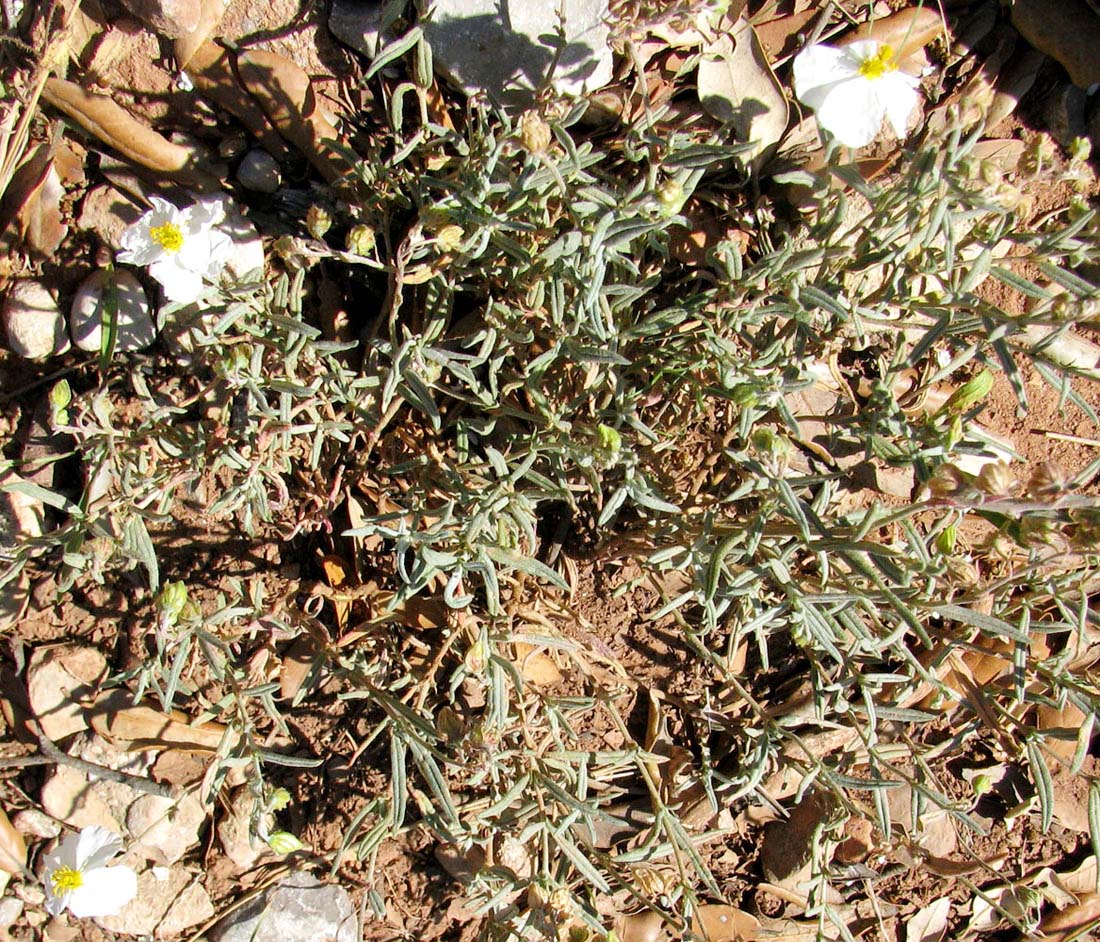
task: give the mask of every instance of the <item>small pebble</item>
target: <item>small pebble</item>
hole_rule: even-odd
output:
[[[262,149],[254,149],[245,154],[238,167],[236,173],[237,178],[243,187],[252,191],[271,194],[278,190],[281,183],[281,175],[278,163],[272,156]]]
[[[12,820],[16,830],[23,834],[44,839],[52,839],[58,837],[61,832],[61,825],[38,809],[26,809],[17,813]]]
[[[120,352],[141,350],[155,341],[155,331],[145,290],[135,276],[127,271],[119,270],[110,274],[105,271],[96,271],[81,284],[73,301],[70,312],[70,327],[75,345],[80,349],[89,352],[100,351],[102,329],[100,305],[109,278],[113,278],[117,303],[117,327],[115,350]]]
[[[65,352],[69,347],[69,340],[65,328],[64,319],[51,293],[40,283],[30,280],[16,281],[9,291],[0,314],[8,346],[14,353],[29,359],[40,359]]]

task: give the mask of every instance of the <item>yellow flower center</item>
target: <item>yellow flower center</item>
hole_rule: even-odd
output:
[[[51,874],[51,882],[55,895],[61,895],[75,891],[83,885],[83,876],[81,872],[67,867],[60,867]]]
[[[859,73],[864,77],[872,80],[881,78],[885,74],[896,71],[898,67],[893,47],[887,44],[883,44],[875,55],[862,61],[859,67]]]
[[[184,239],[180,228],[174,223],[169,222],[162,225],[150,228],[150,236],[152,240],[160,245],[169,253],[175,253],[182,247]]]

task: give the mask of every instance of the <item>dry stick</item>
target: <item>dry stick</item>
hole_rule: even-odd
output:
[[[63,751],[46,736],[36,721],[31,720],[30,725],[39,745],[42,755],[24,757],[0,762],[0,767],[18,767],[27,765],[51,763],[70,767],[83,772],[90,777],[95,777],[130,786],[138,791],[164,798],[175,799],[179,797],[175,790],[171,786],[159,784],[148,779],[106,767],[69,755]]]

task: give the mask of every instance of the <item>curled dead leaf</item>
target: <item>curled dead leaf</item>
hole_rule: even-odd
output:
[[[271,156],[280,162],[284,162],[290,157],[290,150],[271,125],[257,103],[242,87],[236,76],[231,52],[209,41],[204,43],[192,53],[187,72],[199,94],[227,112],[240,122]]]
[[[1100,925],[1100,893],[1092,892],[1080,896],[1076,905],[1069,906],[1061,911],[1055,911],[1042,920],[1039,929],[1045,942],[1068,942],[1072,939],[1085,939],[1090,937],[1090,931]]]
[[[947,931],[952,902],[949,897],[941,897],[919,910],[907,921],[905,932],[905,942],[939,942],[943,938]]]
[[[192,725],[188,716],[177,709],[168,713],[146,706],[126,706],[115,690],[99,699],[90,717],[91,726],[108,741],[127,743],[144,748],[174,748],[202,752],[215,752],[228,732],[225,725],[214,722]]]
[[[296,64],[283,56],[264,50],[250,50],[237,56],[237,73],[241,82],[279,133],[299,150],[328,182],[336,182],[346,169],[325,143],[338,140],[339,136],[335,126],[322,109],[308,75]]]
[[[205,157],[200,151],[171,142],[133,116],[110,98],[88,92],[76,84],[57,78],[49,78],[43,87],[42,98],[129,161],[200,189],[209,189],[217,187],[217,180],[200,167]]]
[[[615,932],[621,942],[655,942],[668,937],[664,931],[664,920],[656,913],[647,911],[642,913],[623,915],[616,921]]]

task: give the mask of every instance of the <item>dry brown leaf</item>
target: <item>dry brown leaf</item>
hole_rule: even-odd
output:
[[[326,555],[321,558],[321,563],[327,584],[334,589],[338,589],[348,584],[352,574],[350,565],[343,558],[335,555]],[[341,632],[346,627],[347,619],[351,606],[351,601],[346,598],[333,597],[332,600],[335,613],[336,623]]]
[[[757,146],[743,156],[744,161],[758,164],[770,155],[786,131],[789,109],[783,88],[774,74],[758,38],[747,19],[741,18],[729,30],[704,46],[703,56],[698,69],[697,80],[699,99],[705,110],[719,121],[733,123],[738,140],[752,142]]]
[[[1065,889],[1079,897],[1100,891],[1100,874],[1096,855],[1090,855],[1075,870],[1057,874],[1058,881]]]
[[[893,47],[898,60],[903,62],[911,57],[920,53],[923,48],[940,36],[946,36],[945,24],[935,6],[909,8],[864,24],[841,40],[841,45],[868,39]]]
[[[750,914],[728,905],[720,904],[706,904],[697,908],[692,920],[692,932],[711,942],[755,942],[759,937],[761,925],[759,920]]]
[[[664,930],[664,920],[656,913],[647,911],[640,913],[620,916],[616,923],[615,932],[620,942],[655,942],[668,938]]]
[[[21,874],[26,864],[27,852],[23,836],[14,828],[5,810],[0,809],[0,871],[13,875]]]
[[[1060,709],[1042,704],[1037,707],[1036,716],[1036,725],[1040,732],[1057,731],[1067,735],[1067,738],[1046,737],[1044,741],[1047,747],[1068,764],[1073,758],[1077,748],[1077,734],[1082,730],[1086,715],[1071,702],[1067,701],[1064,707]]]
[[[516,642],[516,657],[521,677],[526,681],[537,686],[550,686],[559,682],[563,678],[557,666],[549,656],[527,643]]]
[[[327,142],[339,140],[338,132],[330,119],[321,108],[309,77],[297,64],[278,54],[263,50],[254,49],[237,55],[237,73],[244,86],[279,133],[299,150],[328,182],[336,182],[343,174],[345,166],[329,148]]]
[[[318,654],[317,642],[307,634],[295,640],[282,659],[280,670],[280,695],[285,700],[293,700],[305,681]]]
[[[88,92],[76,84],[57,78],[50,78],[44,86],[42,98],[129,161],[199,189],[215,189],[219,181],[200,168],[205,158],[200,151],[171,142],[137,119],[110,98]]]
[[[1100,922],[1100,893],[1092,892],[1080,896],[1078,904],[1052,913],[1042,920],[1039,929],[1045,942],[1067,942],[1070,938],[1083,940],[1089,938],[1089,929],[1095,929]]]
[[[808,3],[800,10],[797,5],[793,11],[780,15],[776,15],[776,4],[752,17],[753,26],[770,62],[774,62],[797,51],[801,35],[806,27],[822,10],[816,3]]]
[[[199,94],[223,109],[239,121],[270,155],[282,164],[290,157],[290,149],[274,129],[255,100],[242,88],[236,77],[231,52],[212,42],[205,42],[192,54],[188,74]]]
[[[941,897],[916,912],[907,922],[905,933],[905,942],[939,942],[946,933],[952,903],[950,897]]]
[[[228,0],[201,0],[201,7],[197,24],[195,29],[176,38],[174,44],[174,56],[178,71],[185,71],[196,53],[210,37],[220,22],[229,5]]]
[[[188,716],[176,709],[167,714],[148,706],[119,706],[123,701],[115,690],[100,699],[90,718],[92,727],[102,736],[110,741],[127,743],[144,748],[166,748],[171,747],[196,751],[216,751],[227,731],[227,726],[214,722],[192,725]]]

